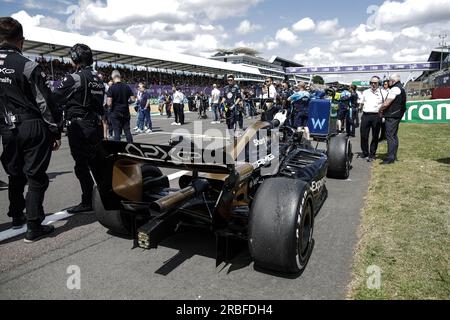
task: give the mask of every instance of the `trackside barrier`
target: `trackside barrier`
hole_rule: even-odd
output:
[[[432,124],[450,123],[450,99],[444,99],[442,100],[435,100],[415,101],[411,101],[407,102],[407,111],[404,116],[402,120],[405,123]]]

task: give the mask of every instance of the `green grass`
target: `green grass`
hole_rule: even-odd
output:
[[[358,244],[353,271],[353,279],[349,289],[348,299],[450,299],[450,125],[424,125],[402,124],[399,132],[400,146],[398,157],[401,161],[391,166],[381,166],[375,163],[360,229],[360,240]],[[367,268],[374,265],[382,269],[380,289],[367,289],[367,280],[370,275],[366,274]],[[378,151],[382,155],[386,153],[387,146],[383,143]]]

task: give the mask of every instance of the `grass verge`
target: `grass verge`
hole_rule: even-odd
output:
[[[348,293],[349,299],[450,299],[450,125],[424,125],[402,124],[399,132],[400,146],[398,157],[400,162],[390,166],[375,164],[360,228],[360,240],[357,246],[352,280]],[[376,286],[375,273],[371,266],[375,266],[381,269],[380,289],[369,289],[368,283]],[[383,156],[388,148],[384,142],[380,146],[379,153]]]

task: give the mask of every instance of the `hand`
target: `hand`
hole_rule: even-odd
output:
[[[52,151],[56,151],[59,150],[59,149],[61,145],[61,140],[55,140],[53,143]]]
[[[284,110],[278,113],[274,116],[274,120],[278,120],[280,122],[280,126],[283,126],[285,122],[287,119],[287,114],[286,110]]]

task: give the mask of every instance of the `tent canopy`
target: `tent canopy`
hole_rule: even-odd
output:
[[[88,36],[37,27],[34,27],[25,29],[25,41],[23,51],[28,54],[43,56],[68,57],[69,48],[78,43],[82,43],[87,45],[92,49],[95,61],[153,68],[209,74],[224,75],[232,73],[244,75],[261,75],[260,71],[256,68],[236,65],[195,56],[142,47],[132,44],[126,44],[114,41],[106,40],[97,36]]]

